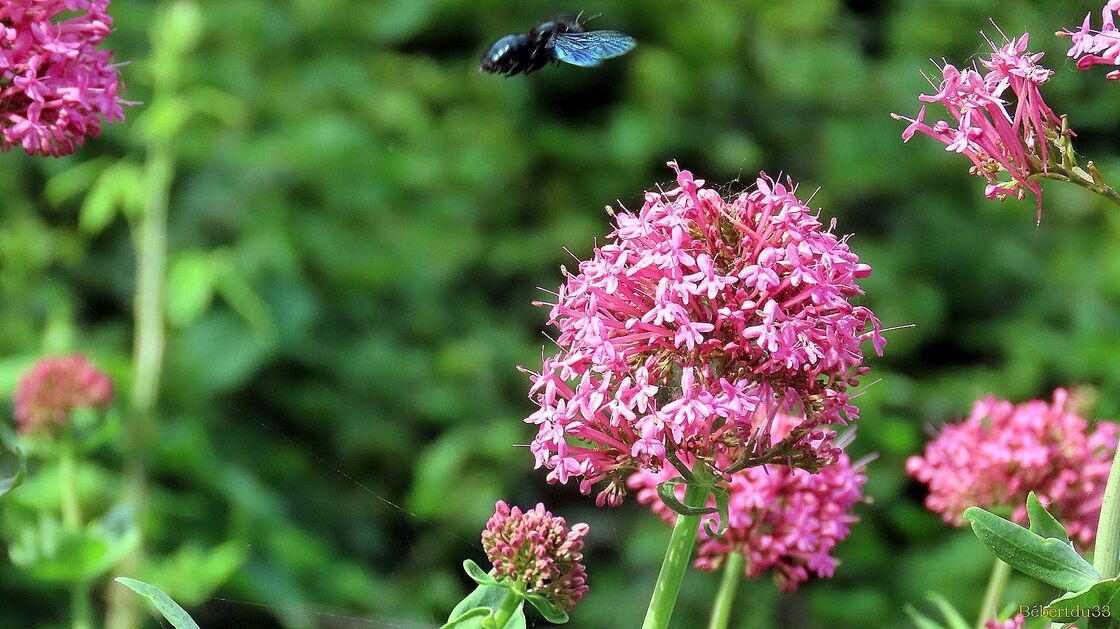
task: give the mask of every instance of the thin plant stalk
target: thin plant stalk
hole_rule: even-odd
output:
[[[644,629],[665,629],[668,625],[694,548],[701,516],[678,514],[676,523],[671,536],[649,606],[642,627]],[[684,505],[691,507],[702,506],[707,502],[708,487],[697,484],[689,484],[684,495]]]
[[[152,133],[147,143],[147,154],[144,167],[145,205],[137,220],[132,233],[136,251],[134,318],[133,373],[129,402],[129,419],[126,445],[124,483],[125,500],[131,506],[142,533],[148,502],[147,458],[151,439],[157,423],[157,407],[162,372],[165,343],[164,308],[167,255],[167,218],[170,194],[175,168],[175,155],[170,138]],[[134,629],[140,622],[138,598],[124,588],[111,588],[106,629]],[[175,78],[155,75],[152,102],[175,98]],[[121,574],[133,574],[142,563],[145,550],[142,544],[118,567]]]
[[[511,591],[507,591],[506,596],[501,605],[496,611],[493,617],[493,624],[495,629],[503,629],[516,612],[523,599]]]
[[[1010,565],[995,557],[994,563],[976,624],[979,629],[983,629],[989,620],[994,620],[999,611],[999,603],[1009,578],[1011,570]]]
[[[1103,578],[1108,579],[1115,578],[1120,570],[1120,448],[1118,448],[1113,460],[1106,487],[1099,521],[1096,533],[1096,546],[1094,550],[1094,566]]]
[[[712,629],[727,629],[735,596],[742,579],[745,557],[741,551],[734,551],[727,556],[719,590],[715,599],[708,627]]]
[[[68,534],[75,535],[81,534],[83,524],[77,483],[77,455],[71,428],[67,426],[59,437],[58,452],[59,486],[63,528]],[[93,629],[93,611],[90,598],[90,585],[88,580],[81,578],[70,584],[71,613],[73,629]]]

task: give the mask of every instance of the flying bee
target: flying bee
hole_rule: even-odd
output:
[[[624,55],[636,46],[636,42],[632,37],[617,31],[585,31],[577,18],[560,17],[537,24],[526,34],[510,34],[502,37],[492,44],[481,59],[480,71],[511,76],[523,73],[528,74],[542,68],[551,62],[562,62],[581,67],[590,67],[598,65],[600,61]]]

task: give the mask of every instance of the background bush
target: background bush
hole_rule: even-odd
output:
[[[1096,397],[1095,416],[1116,417],[1120,408],[1120,243],[1117,211],[1077,189],[1047,184],[1041,228],[1032,202],[987,202],[964,160],[921,136],[905,147],[890,111],[913,115],[930,57],[964,63],[982,50],[981,28],[994,37],[989,15],[1011,36],[1028,29],[1057,72],[1046,96],[1056,111],[1069,111],[1079,147],[1119,182],[1120,99],[1100,71],[1077,73],[1053,31],[1076,24],[1100,3],[935,1],[897,3],[668,1],[637,3],[464,0],[207,0],[201,44],[182,74],[222,119],[199,119],[178,139],[179,167],[171,201],[171,320],[148,531],[157,555],[143,576],[191,606],[202,627],[421,627],[440,622],[469,585],[458,566],[464,557],[482,558],[477,536],[498,497],[527,506],[544,499],[554,512],[591,524],[588,558],[591,592],[574,616],[574,627],[638,626],[670,531],[631,499],[622,509],[597,509],[573,487],[548,487],[526,451],[527,379],[514,367],[539,365],[546,312],[529,304],[560,282],[558,267],[586,254],[608,228],[604,204],[638,207],[645,187],[670,180],[669,159],[735,192],[761,171],[791,174],[824,212],[873,268],[865,300],[887,325],[918,324],[890,334],[887,358],[876,360],[862,407],[856,455],[876,451],[861,522],[841,548],[838,575],[781,598],[768,580],[743,584],[738,627],[854,627],[902,625],[901,606],[938,589],[971,615],[978,606],[992,558],[968,532],[950,530],[920,505],[925,492],[903,475],[903,460],[922,446],[927,427],[962,416],[977,396],[1047,397],[1056,385],[1082,384]],[[79,165],[139,157],[142,105],[71,159],[49,160],[0,155],[0,396],[7,401],[19,374],[41,353],[84,350],[127,390],[130,360],[133,253],[124,219],[97,231],[97,208],[63,189]],[[593,26],[626,30],[641,42],[634,54],[590,71],[562,66],[509,80],[476,72],[477,58],[492,40],[561,11],[603,13]],[[62,626],[65,592],[1,561],[0,614],[4,626]],[[145,66],[154,3],[114,0],[114,46],[133,100],[150,98]],[[718,575],[692,573],[686,581],[674,626],[702,627]],[[83,481],[89,500],[110,504],[119,489],[119,453],[109,448]],[[5,535],[12,540],[37,489],[32,482],[4,512]],[[1012,581],[1011,599],[1031,602],[1045,594],[1025,582]]]

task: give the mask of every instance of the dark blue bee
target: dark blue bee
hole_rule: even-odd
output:
[[[561,17],[535,25],[527,34],[511,34],[498,39],[483,55],[480,66],[481,71],[511,76],[522,73],[527,74],[542,68],[551,62],[560,61],[573,65],[584,67],[596,66],[601,61],[626,54],[636,46],[636,42],[632,37],[617,31],[584,31],[577,18]]]

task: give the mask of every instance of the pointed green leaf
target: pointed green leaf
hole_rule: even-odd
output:
[[[18,447],[10,444],[4,439],[0,437],[0,498],[22,484],[26,469],[26,459]]]
[[[905,613],[907,614],[918,629],[945,629],[942,625],[918,611],[911,605],[907,604],[904,608]]]
[[[926,597],[935,604],[945,620],[949,629],[972,629],[972,627],[944,596],[936,592],[929,592]]]
[[[1057,622],[1072,622],[1080,618],[1089,618],[1091,626],[1112,627],[1120,626],[1120,598],[1120,579],[1109,579],[1097,582],[1087,589],[1077,592],[1070,592],[1050,602],[1047,608],[1047,617]],[[1093,622],[1094,619],[1104,622]]]
[[[1100,579],[1099,573],[1068,544],[1054,538],[1044,538],[1031,531],[978,507],[971,507],[963,514],[969,520],[977,537],[992,550],[995,555],[1016,569],[1043,582],[1068,592],[1075,592],[1087,589]]]
[[[556,624],[563,624],[568,622],[569,618],[567,613],[559,609],[549,601],[539,594],[527,594],[526,599],[549,623]]]
[[[480,585],[501,585],[495,578],[480,567],[472,560],[468,559],[463,562],[463,568],[467,575]]]
[[[1040,502],[1033,491],[1028,494],[1026,506],[1030,523],[1030,530],[1042,537],[1058,539],[1068,544],[1070,543],[1069,537],[1061,523],[1054,518]]]
[[[137,580],[125,577],[118,577],[114,580],[151,601],[161,615],[177,629],[200,629],[199,627],[186,611],[160,590],[156,587]]]

